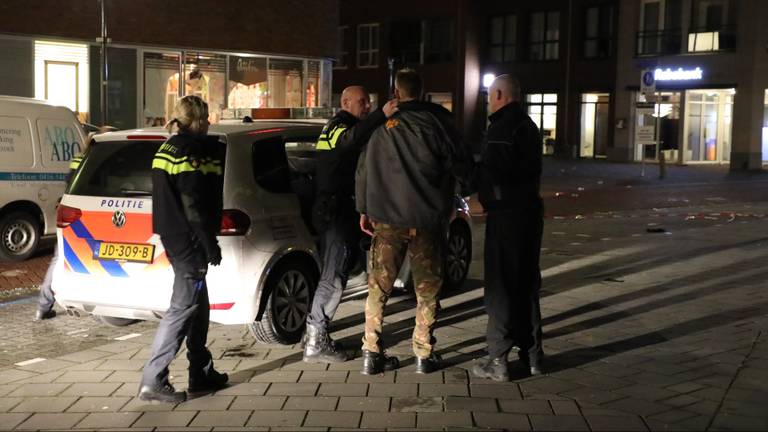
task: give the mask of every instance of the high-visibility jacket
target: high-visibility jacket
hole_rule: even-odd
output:
[[[220,226],[222,207],[223,169],[223,145],[214,137],[208,136],[198,137],[183,133],[172,137],[160,146],[153,159],[152,166],[153,231],[162,237],[187,233],[198,239],[207,252],[212,252]]]
[[[340,111],[330,119],[323,129],[316,145],[316,185],[315,216],[328,220],[333,219],[334,213],[339,210],[347,210],[354,213],[354,188],[355,172],[359,155],[374,129],[383,124],[386,118],[383,112],[379,108],[361,120],[344,110]],[[316,221],[314,225],[323,225]],[[316,226],[318,230],[323,226]]]

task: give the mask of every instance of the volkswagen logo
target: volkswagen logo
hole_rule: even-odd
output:
[[[126,221],[126,217],[125,213],[121,210],[116,210],[113,215],[112,220],[113,225],[118,228],[122,228],[125,225]]]

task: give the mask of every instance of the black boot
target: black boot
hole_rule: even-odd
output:
[[[141,385],[138,396],[140,400],[148,402],[175,403],[185,402],[187,396],[185,392],[176,392],[174,388],[171,384],[167,383],[161,386]]]
[[[442,360],[440,356],[436,353],[432,353],[429,357],[423,358],[417,357],[416,360],[415,372],[422,374],[428,374],[433,372],[439,369],[441,365]]]
[[[363,349],[363,366],[361,370],[361,374],[368,375],[374,375],[382,373],[385,371],[391,371],[397,369],[399,366],[399,360],[393,356],[388,356],[383,353],[373,352]]]
[[[189,376],[188,391],[189,393],[209,392],[219,390],[225,387],[228,381],[228,374],[224,373],[220,373],[212,368],[208,373],[194,373],[190,372]]]
[[[509,374],[506,356],[494,358],[487,357],[476,361],[472,368],[472,374],[477,377],[490,379],[494,381],[509,381]]]
[[[520,355],[519,357],[522,365],[526,368],[528,373],[532,376],[537,376],[542,374],[541,361],[537,360],[531,362],[527,355]]]
[[[56,315],[56,311],[52,309],[46,310],[37,309],[36,314],[35,313],[34,321],[38,321],[50,319],[55,317]]]
[[[303,357],[303,361],[309,363],[340,363],[347,360],[347,355],[338,348],[339,345],[332,341],[324,329],[308,324],[306,332],[306,340]]]

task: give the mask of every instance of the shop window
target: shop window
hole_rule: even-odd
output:
[[[688,36],[688,52],[700,52],[730,50],[734,50],[736,43],[736,30],[732,23],[735,19],[735,1],[723,0],[693,0],[692,7],[691,23]]]
[[[95,125],[102,125],[106,124],[122,130],[137,128],[137,88],[139,84],[137,80],[137,49],[108,47],[107,56],[108,60],[109,76],[107,91],[107,111],[106,122],[101,110],[101,95],[102,89],[100,85],[101,73],[101,46],[93,45],[89,47],[91,61],[90,66],[90,111],[91,123]]]
[[[195,95],[200,97],[208,104],[209,112],[209,122],[218,123],[226,106],[225,99],[226,69],[226,56],[222,55],[206,53],[186,52],[185,57],[185,72],[184,95]]]
[[[636,51],[638,55],[652,55],[675,54],[680,53],[681,47],[681,28],[682,6],[681,0],[642,0],[640,29],[638,33]]]
[[[449,62],[453,60],[454,40],[454,28],[453,21],[448,19],[441,20],[430,20],[425,22],[424,27],[424,63],[430,63]]]
[[[491,18],[490,23],[489,45],[490,57],[492,62],[509,62],[515,60],[516,56],[517,40],[517,19],[516,15],[510,14],[509,15],[495,16]]]
[[[529,56],[530,60],[557,60],[559,57],[559,24],[560,14],[557,10],[552,12],[542,12],[531,14],[529,38]]]
[[[178,78],[181,65],[181,57],[179,53],[166,53],[144,52],[143,57],[144,69],[143,73],[144,89],[143,110],[144,126],[164,126],[171,117],[175,105],[180,96],[178,84]]]
[[[612,3],[588,8],[585,11],[584,23],[585,25],[584,32],[584,40],[583,51],[584,57],[588,59],[601,58],[607,58],[611,56],[613,52],[614,36],[614,7]]]
[[[318,96],[320,80],[320,61],[307,61],[307,82],[305,92],[305,102],[304,106],[313,108],[318,106]]]
[[[762,131],[762,158],[763,162],[768,162],[768,90],[765,90],[764,95],[764,107]]]
[[[88,114],[89,103],[88,84],[89,78],[88,63],[88,49],[86,45],[66,43],[35,41],[35,98],[48,100],[56,104],[65,106],[75,112],[81,122],[86,122],[90,120]]]
[[[349,47],[348,47],[350,40],[348,36],[349,30],[349,26],[340,26],[338,29],[338,57],[337,61],[334,66],[335,69],[346,69],[348,65]]]
[[[547,154],[554,154],[554,146],[556,138],[557,110],[557,102],[558,96],[555,92],[545,94],[530,94],[526,95],[526,103],[529,115],[540,130],[544,141],[544,147],[543,151]]]
[[[300,60],[269,58],[268,83],[269,92],[268,105],[269,108],[291,108],[303,106],[303,80],[304,62]]]
[[[448,110],[448,111],[452,111],[453,105],[452,93],[448,92],[437,92],[435,93],[427,93],[426,98],[429,101],[442,106]]]
[[[242,109],[263,108],[267,107],[268,101],[267,57],[251,57],[229,56],[228,108]]]
[[[418,64],[422,63],[422,21],[416,20],[410,20],[408,21],[396,21],[391,24],[390,39],[391,54],[395,61],[400,66]]]
[[[369,68],[378,67],[379,47],[379,23],[373,23],[371,24],[362,24],[357,26],[357,66],[360,68]]]

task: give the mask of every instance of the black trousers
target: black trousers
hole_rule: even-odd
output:
[[[540,304],[539,299],[541,280],[539,262],[543,225],[541,209],[533,211],[516,210],[512,211],[489,211],[486,220],[485,247],[485,306],[488,314],[487,339],[489,355],[494,358],[506,355],[516,343],[520,348],[519,358],[537,365],[543,354]]]
[[[179,351],[182,341],[186,338],[187,355],[190,375],[204,377],[213,367],[211,354],[206,347],[210,309],[205,275],[207,271],[207,264],[205,254],[201,246],[188,235],[162,237],[162,242],[174,271],[174,283],[170,306],[159,324],[148,361],[145,365],[141,385],[161,386],[168,382],[168,367]]]
[[[360,242],[362,234],[359,228],[359,215],[353,210],[340,212],[320,234],[320,251],[322,262],[322,271],[307,321],[309,325],[326,329],[336,312],[340,303],[343,291],[347,283],[351,266],[358,259],[360,252]]]

